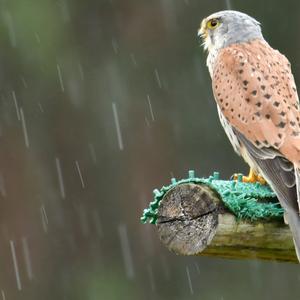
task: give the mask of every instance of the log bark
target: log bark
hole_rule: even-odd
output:
[[[162,242],[169,250],[181,255],[197,255],[216,256],[230,258],[250,258],[291,262],[298,262],[295,252],[291,233],[287,225],[284,224],[283,220],[268,220],[252,222],[248,220],[237,220],[235,216],[227,210],[216,192],[207,186],[202,184],[189,184],[180,184],[172,189],[165,195],[160,204],[158,211],[157,225],[159,236]]]

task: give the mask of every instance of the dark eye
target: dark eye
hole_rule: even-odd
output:
[[[211,26],[213,27],[217,26],[218,23],[216,19],[212,19],[214,20],[211,20]]]
[[[217,27],[220,23],[221,22],[217,19],[212,19],[208,21],[207,25],[209,29],[213,29]]]

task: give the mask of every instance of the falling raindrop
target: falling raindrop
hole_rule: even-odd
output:
[[[92,211],[92,217],[95,228],[98,236],[101,238],[104,236],[101,222],[100,217],[97,211],[93,210],[95,211]]]
[[[31,258],[29,250],[28,242],[26,237],[23,237],[22,240],[23,252],[25,263],[27,275],[30,281],[31,280],[33,279],[32,265],[31,262]]]
[[[7,194],[6,191],[4,177],[1,171],[0,174],[0,193],[2,197],[6,197]]]
[[[24,87],[27,88],[28,88],[27,82],[26,81],[24,77],[22,76],[21,75],[21,80]]]
[[[34,35],[36,40],[39,45],[41,42],[39,34],[35,32]]]
[[[115,53],[116,54],[118,54],[118,51],[119,47],[117,42],[115,38],[112,38],[112,46]]]
[[[163,256],[161,256],[161,262],[165,278],[167,279],[165,280],[170,280],[170,272],[169,267],[167,263],[166,258]]]
[[[233,9],[232,8],[231,0],[225,0],[226,8],[229,10]]]
[[[126,226],[124,224],[120,224],[118,227],[119,237],[120,239],[122,252],[127,278],[132,279],[134,276],[134,270],[132,257],[130,247]]]
[[[65,196],[65,190],[64,185],[62,172],[59,157],[58,159],[56,156],[55,161],[58,177],[59,186],[60,190],[61,196],[64,200]]]
[[[84,80],[84,74],[82,66],[80,62],[78,62],[78,68],[81,80]]]
[[[59,81],[61,88],[62,92],[64,92],[64,85],[61,72],[60,66],[57,64],[57,71],[58,73]]]
[[[147,266],[147,271],[149,276],[150,286],[152,291],[154,292],[156,289],[154,278],[153,269],[151,264],[149,262]]]
[[[194,264],[198,274],[200,274],[200,270],[199,265],[195,262]]]
[[[17,119],[20,121],[21,120],[20,115],[19,108],[16,96],[15,91],[12,91],[12,95],[14,102],[17,115]]]
[[[155,75],[159,88],[162,88],[162,86],[159,74],[157,69],[155,69]]]
[[[70,14],[69,8],[67,2],[68,1],[61,0],[60,3],[61,12],[62,16],[62,20],[66,23],[70,22],[71,19]]]
[[[46,234],[48,231],[48,219],[44,205],[43,204],[40,208],[42,223],[43,229]]]
[[[11,239],[10,242],[10,246],[12,257],[13,263],[16,279],[17,286],[18,290],[21,290],[22,288],[21,281],[20,277],[18,264],[16,254],[14,242]]]
[[[15,29],[13,19],[11,13],[8,11],[6,10],[2,12],[2,16],[4,20],[4,22],[7,27],[10,41],[11,45],[11,46],[15,48],[17,44],[16,39]]]
[[[80,180],[82,188],[85,188],[85,184],[83,178],[79,164],[79,162],[77,161],[75,161],[76,168],[79,175]]]
[[[132,53],[131,52],[130,57],[132,62],[135,67],[137,67],[137,62],[134,54]]]
[[[116,105],[113,101],[112,106],[113,112],[115,124],[117,133],[117,137],[118,141],[119,149],[122,150],[124,149],[122,136],[121,133],[119,121],[117,109]]]
[[[189,270],[188,266],[186,266],[186,272],[188,280],[189,287],[190,289],[190,293],[193,294],[194,294],[192,283]]]
[[[151,99],[148,93],[147,95],[147,99],[149,107],[152,120],[153,121],[155,121],[154,115],[151,102]]]
[[[145,117],[145,122],[148,128],[149,126],[150,128],[150,123],[147,117]]]
[[[21,109],[20,107],[20,113],[22,124],[23,133],[24,137],[25,144],[28,149],[29,147],[29,141],[27,129],[26,125],[25,118],[23,111],[22,107]]]
[[[91,143],[88,144],[88,145],[92,160],[95,165],[97,163],[97,159],[95,149],[93,144]]]
[[[2,290],[1,289],[2,300],[6,300],[5,292]]]
[[[40,102],[38,102],[38,106],[41,112],[44,113],[44,110]]]

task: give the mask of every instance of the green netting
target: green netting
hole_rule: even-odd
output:
[[[237,181],[233,180],[219,180],[219,172],[214,172],[214,174],[208,178],[196,178],[194,170],[189,170],[189,178],[180,180],[178,181],[174,178],[171,179],[171,184],[167,186],[163,186],[160,190],[156,189],[153,191],[154,195],[154,200],[150,203],[149,208],[144,210],[141,220],[142,223],[147,223],[156,224],[157,218],[158,207],[164,195],[171,189],[179,184],[188,183],[196,183],[206,184],[213,189],[220,195],[222,200],[227,208],[240,219],[249,219],[253,220],[275,218],[281,218],[283,215],[283,210],[277,200],[275,194],[268,185],[262,185],[259,183],[243,183],[240,176]]]

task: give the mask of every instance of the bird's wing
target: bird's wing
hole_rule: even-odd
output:
[[[269,148],[258,148],[254,145],[238,131],[234,130],[235,133],[241,145],[247,149],[248,154],[258,167],[261,173],[275,192],[282,206],[287,214],[285,216],[292,232],[295,244],[295,247],[298,259],[300,262],[300,228],[299,205],[299,194],[300,178],[299,169],[295,168],[293,163],[282,156],[279,152],[272,158],[265,158],[265,153],[271,150],[274,155],[276,150]]]
[[[260,169],[261,173],[270,185],[277,195],[283,207],[288,210],[292,209],[295,211],[299,211],[297,200],[298,196],[297,193],[295,172],[293,163],[292,163],[275,150],[271,148],[258,148],[254,145],[242,134],[236,130],[234,130],[235,135],[236,134],[237,138],[241,144],[246,150],[252,161],[254,161],[256,166]],[[273,157],[271,157],[270,153],[272,153]]]
[[[296,165],[300,165],[300,121],[299,102],[294,80],[288,60],[276,50],[272,49],[265,41],[259,40],[255,40],[251,42],[236,44],[222,49],[217,56],[213,71],[212,79],[214,96],[224,116],[230,124],[258,149],[265,149],[259,154],[261,155],[269,149],[277,151],[281,155],[285,157]]]

